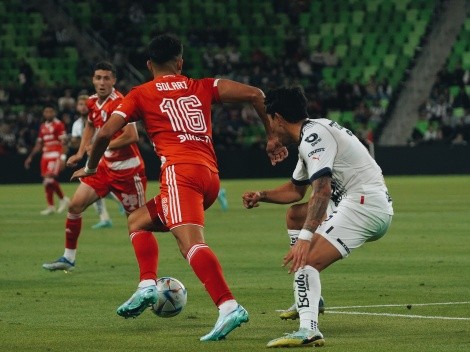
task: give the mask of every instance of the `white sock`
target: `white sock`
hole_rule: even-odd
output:
[[[96,210],[100,217],[101,222],[102,221],[106,221],[110,220],[110,217],[108,212],[107,211],[106,205],[104,199],[100,198],[94,204],[94,206]]]
[[[145,279],[147,280],[143,280],[139,283],[138,288],[142,288],[155,285],[156,283],[156,281],[152,279]]]
[[[300,318],[300,328],[305,328],[311,330],[318,330],[318,308],[321,292],[321,285],[319,272],[311,266],[307,265],[304,268],[300,269],[295,273],[294,288],[294,292],[297,308]]]
[[[219,309],[219,315],[227,315],[238,307],[238,304],[236,300],[228,300],[224,302],[218,307]]]
[[[297,241],[300,231],[301,230],[296,230],[288,229],[287,232],[290,239],[290,246],[293,246]]]
[[[63,256],[69,261],[73,263],[75,262],[76,252],[78,250],[74,249],[71,249],[65,248]]]

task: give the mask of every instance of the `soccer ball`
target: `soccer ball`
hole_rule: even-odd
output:
[[[182,310],[186,304],[187,300],[187,292],[183,284],[175,278],[169,277],[163,277],[158,279],[156,283],[158,296],[157,302],[150,307],[157,316],[166,318],[178,315]]]

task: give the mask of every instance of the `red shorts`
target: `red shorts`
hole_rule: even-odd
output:
[[[41,164],[40,162],[41,172],[41,176],[44,177],[55,177],[59,175],[61,168],[60,152],[49,152],[48,153],[44,153],[41,158]]]
[[[219,175],[203,165],[189,164],[178,164],[168,166],[161,171],[160,178],[160,194],[147,202],[147,207],[151,217],[155,225],[154,231],[164,232],[181,225],[190,224],[204,226],[204,210],[210,207],[217,198],[220,185]]]
[[[121,202],[128,214],[145,204],[145,195],[147,180],[144,169],[136,171],[130,173],[130,170],[114,171],[108,169],[100,163],[96,174],[86,177],[80,179],[81,182],[86,184],[94,189],[98,196],[102,198],[112,192]]]

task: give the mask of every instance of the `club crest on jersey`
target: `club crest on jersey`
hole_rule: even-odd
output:
[[[103,122],[106,122],[107,118],[107,114],[106,111],[101,110],[101,117]]]

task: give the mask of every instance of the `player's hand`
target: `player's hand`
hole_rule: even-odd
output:
[[[266,151],[271,162],[273,166],[287,158],[288,154],[288,151],[286,147],[282,145],[278,139],[276,138],[270,138],[267,142]]]
[[[31,160],[30,158],[27,158],[24,163],[24,165],[25,169],[29,169],[30,168]]]
[[[252,209],[253,207],[257,207],[259,206],[260,194],[259,192],[254,192],[248,191],[250,192],[245,192],[242,197],[244,207],[248,209]]]
[[[84,169],[86,168],[84,167],[83,167],[74,172],[70,180],[71,181],[78,180],[80,178],[90,176],[95,174],[97,172],[91,173],[85,173]]]
[[[287,254],[284,258],[283,265],[284,266],[291,262],[291,265],[289,269],[289,273],[292,273],[305,266],[307,261],[307,257],[310,247],[311,242],[306,240],[298,239],[296,243],[291,248]]]
[[[83,157],[76,154],[70,156],[67,161],[66,164],[67,167],[72,167],[70,168],[76,167],[78,163],[82,160]]]

